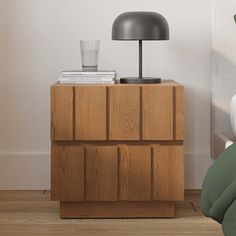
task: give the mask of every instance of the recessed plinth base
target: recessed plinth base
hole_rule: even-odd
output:
[[[60,202],[60,210],[61,218],[121,218],[153,218],[164,217],[168,218],[171,217],[175,217],[175,202],[163,202],[153,201],[151,202]]]
[[[122,78],[120,79],[120,83],[133,84],[152,84],[161,83],[161,78],[149,77],[137,78],[139,77],[125,77],[127,78]]]

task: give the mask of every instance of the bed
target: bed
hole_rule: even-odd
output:
[[[225,236],[236,236],[236,143],[234,143],[223,152],[210,168],[208,171],[202,186],[201,205],[202,210],[205,215],[213,219],[222,224],[222,228]]]

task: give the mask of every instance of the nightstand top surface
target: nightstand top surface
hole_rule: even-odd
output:
[[[118,87],[119,86],[137,86],[141,87],[156,86],[183,86],[183,85],[173,80],[161,80],[163,81],[159,84],[119,84],[121,83],[113,84],[61,84],[58,82],[55,83],[51,86],[104,86],[109,87],[114,86]]]

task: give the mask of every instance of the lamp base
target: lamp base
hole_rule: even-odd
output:
[[[144,77],[140,78],[136,77],[127,77],[125,78],[120,78],[120,83],[129,84],[148,84],[161,83],[161,78],[149,77]]]

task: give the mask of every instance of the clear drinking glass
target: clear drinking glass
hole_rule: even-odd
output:
[[[82,70],[85,71],[97,71],[98,64],[99,48],[100,44],[100,40],[81,40],[80,43],[81,52],[82,64]]]

